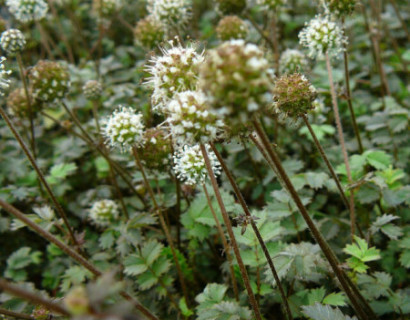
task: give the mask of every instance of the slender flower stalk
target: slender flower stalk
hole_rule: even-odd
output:
[[[51,188],[47,182],[44,175],[39,167],[36,162],[32,154],[29,149],[24,142],[22,138],[10,120],[6,113],[2,107],[0,107],[0,114],[3,118],[9,128],[12,132],[19,144],[32,166],[36,172],[39,179],[45,188],[58,213],[63,220],[66,227],[68,231],[70,239],[77,249],[80,250],[80,247],[76,239],[72,229],[69,224],[68,219],[65,212],[57,200]]]
[[[0,314],[6,316],[15,318],[20,319],[34,320],[34,317],[31,315],[23,313],[12,311],[9,310],[4,308],[0,308]]]
[[[244,211],[246,216],[249,220],[253,230],[256,236],[263,251],[268,264],[271,271],[279,289],[281,296],[283,304],[284,303],[287,316],[289,320],[293,319],[292,315],[286,295],[280,280],[272,259],[264,241],[253,219],[249,209],[241,192],[233,176],[221,155],[213,143],[209,143],[212,149],[219,161],[221,165],[223,170],[228,178],[234,190],[235,194],[239,201]]]
[[[214,172],[205,145],[201,144],[201,150],[205,163],[212,185],[218,204],[221,210],[224,222],[227,229],[230,240],[242,277],[248,296],[251,305],[257,320],[261,320],[262,318],[255,296],[252,290],[247,272],[244,264],[235,238],[230,220],[221,196]]]
[[[74,260],[87,269],[93,274],[98,277],[102,275],[102,272],[100,271],[86,259],[81,255],[62,242],[49,232],[45,230],[39,226],[31,220],[24,214],[13,206],[4,201],[0,199],[0,206],[10,214],[25,224],[43,238],[55,245]],[[153,320],[158,320],[158,318],[154,315],[146,308],[142,305],[134,298],[124,291],[119,293],[126,299],[132,302],[135,307],[148,319]]]
[[[66,316],[70,315],[66,309],[60,305],[54,302],[44,298],[34,293],[25,290],[9,282],[4,279],[0,278],[0,288],[5,292],[36,304],[42,305],[48,309],[53,311],[59,314]]]
[[[160,223],[165,235],[171,250],[181,286],[182,288],[186,303],[189,304],[189,297],[184,277],[181,267],[179,263],[174,244],[171,234],[167,225],[165,221],[164,216],[158,204],[153,190],[149,182],[147,177],[143,166],[141,162],[139,152],[137,147],[133,145],[132,150],[136,164],[142,175],[146,189],[147,189],[150,196],[156,212],[158,215]]]
[[[326,60],[326,64],[327,68],[331,94],[333,110],[337,129],[339,142],[342,150],[348,180],[350,184],[353,182],[351,172],[348,156],[347,150],[345,144],[344,135],[342,125],[338,108],[337,98],[333,80],[333,77],[331,68],[330,59],[327,51],[325,55]],[[354,194],[352,189],[350,192],[350,199],[349,204],[350,212],[351,232],[351,236],[353,240],[354,238],[356,221],[354,203]]]
[[[239,296],[238,287],[234,271],[232,258],[231,253],[231,249],[219,220],[214,209],[210,196],[207,189],[206,185],[203,183],[202,187],[206,196],[208,204],[216,224],[218,232],[220,236],[228,262],[230,271],[231,278],[234,294],[236,300],[239,301]]]
[[[258,121],[254,121],[254,127],[266,151],[277,170],[284,183],[285,183],[290,194],[295,203],[313,235],[316,241],[319,245],[332,268],[343,289],[351,302],[357,315],[363,320],[378,319],[371,308],[362,296],[351,280],[347,280],[348,277],[343,270],[339,261],[331,248],[316,226],[302,202],[285,170],[284,169],[278,156],[271,146],[264,130]]]

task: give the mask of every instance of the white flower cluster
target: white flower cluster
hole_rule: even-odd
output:
[[[174,153],[174,170],[177,176],[177,178],[189,185],[193,185],[201,183],[204,183],[208,174],[207,173],[206,165],[201,150],[200,145],[196,145],[192,146],[185,145],[184,147]],[[207,151],[211,164],[214,173],[217,177],[221,172],[220,165],[214,153],[210,150],[209,146],[206,146]]]
[[[269,9],[274,9],[285,4],[286,4],[287,0],[256,0],[256,3],[259,5]]]
[[[170,24],[176,26],[184,26],[189,20],[191,16],[191,12],[192,2],[191,0],[148,0],[148,4],[147,8],[149,12],[154,18],[163,23],[164,27]]]
[[[330,20],[329,16],[324,16],[318,15],[308,23],[307,22],[304,29],[299,33],[300,43],[309,49],[309,57],[314,58],[323,59],[326,53],[331,57],[336,57],[344,50],[344,46],[347,42],[347,40],[343,33],[342,29],[334,22]]]
[[[308,69],[308,61],[305,56],[301,51],[292,49],[287,49],[282,53],[280,57],[279,64],[280,73],[283,74],[296,72],[305,71]]]
[[[117,204],[111,200],[106,199],[95,202],[90,209],[90,217],[95,224],[101,226],[108,226],[110,222],[118,218],[119,214],[119,209]]]
[[[7,54],[12,55],[22,51],[25,48],[26,42],[25,38],[23,34],[20,30],[16,29],[11,29],[4,31],[1,35],[0,44],[2,48]]]
[[[8,89],[10,84],[10,80],[8,79],[11,72],[10,70],[6,70],[4,65],[4,61],[7,59],[4,57],[0,57],[0,96],[2,96],[4,95],[4,91]]]
[[[177,143],[188,144],[192,144],[196,142],[204,143],[215,139],[219,131],[223,126],[223,121],[217,118],[216,114],[209,110],[205,95],[200,91],[186,91],[177,93],[167,106],[166,111],[168,116],[167,121],[170,125],[171,133]]]
[[[93,0],[93,9],[94,11],[99,17],[104,18],[111,18],[113,14],[119,10],[121,8],[122,4],[121,0]]]
[[[82,88],[84,95],[87,99],[91,100],[95,100],[99,99],[101,95],[103,90],[102,86],[100,82],[96,80],[90,80],[86,82]]]
[[[43,0],[6,0],[6,4],[9,10],[14,16],[19,21],[24,23],[36,21],[43,19],[46,15],[48,11],[48,4]]]
[[[186,47],[182,47],[180,43],[176,46],[172,45],[169,49],[161,48],[163,55],[153,57],[150,61],[150,65],[146,66],[146,71],[151,75],[146,84],[153,88],[152,101],[154,111],[164,112],[163,109],[175,93],[190,90],[195,90],[197,86],[198,80],[199,66],[203,63],[204,59],[203,53],[198,53],[196,45],[191,44]]]
[[[132,147],[134,145],[138,145],[142,146],[144,143],[144,130],[143,117],[141,113],[136,113],[134,109],[130,107],[121,106],[107,119],[104,134],[109,139],[111,146],[118,146],[123,149]]]

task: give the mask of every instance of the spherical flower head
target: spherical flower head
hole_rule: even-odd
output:
[[[140,46],[146,49],[151,49],[157,46],[164,38],[164,31],[162,23],[153,16],[149,14],[146,18],[139,20],[134,30],[134,35],[135,43]]]
[[[291,117],[299,117],[306,114],[315,107],[313,103],[317,96],[317,91],[306,78],[305,76],[298,73],[288,75],[284,75],[276,80],[274,90],[274,100],[277,111]]]
[[[319,15],[306,24],[305,28],[299,33],[300,43],[309,49],[309,57],[314,58],[323,59],[327,53],[331,59],[331,57],[337,57],[344,49],[344,44],[346,44],[347,40],[343,33],[342,29],[334,22],[330,20],[329,16],[321,16]]]
[[[83,315],[88,313],[90,304],[87,291],[85,287],[81,286],[77,286],[77,287],[72,288],[65,297],[64,300],[64,304],[67,309],[71,315],[76,316],[78,316]]]
[[[156,20],[161,21],[164,25],[169,24],[176,26],[185,26],[189,20],[191,16],[192,4],[192,0],[148,0],[148,4],[147,7],[148,11]]]
[[[6,70],[4,63],[6,60],[6,58],[4,57],[0,57],[0,96],[3,96],[5,91],[9,88],[10,83],[9,76],[11,72],[10,70]]]
[[[66,68],[57,62],[44,60],[40,60],[30,71],[29,75],[30,85],[32,91],[33,97],[37,100],[45,102],[53,102],[64,98],[70,87],[70,76]]]
[[[89,100],[97,100],[101,97],[103,89],[101,84],[99,81],[95,80],[88,80],[84,85],[82,89],[85,97]]]
[[[225,41],[236,39],[245,39],[249,32],[248,28],[245,22],[237,16],[226,16],[220,20],[216,29],[217,36],[220,40]]]
[[[16,29],[10,29],[6,31],[5,31],[1,34],[0,43],[0,44],[2,48],[7,54],[12,55],[13,55],[20,52],[25,48],[26,42],[25,38],[23,34],[20,30]]]
[[[18,21],[25,23],[42,20],[46,15],[48,11],[48,4],[43,0],[6,0],[6,4],[9,10]]]
[[[174,157],[174,170],[176,174],[178,179],[184,182],[189,185],[194,185],[204,183],[208,175],[206,165],[201,150],[200,145],[188,146],[190,145],[185,145],[179,150],[175,152]],[[221,173],[220,165],[214,153],[210,150],[209,146],[206,146],[207,151],[214,174],[217,176]]]
[[[262,6],[267,9],[277,9],[277,8],[286,4],[287,0],[257,0],[256,2],[257,4]]]
[[[354,12],[357,2],[357,0],[325,0],[325,4],[330,12],[338,17],[345,17],[350,15]]]
[[[247,5],[247,1],[245,0],[215,0],[215,1],[217,5],[217,10],[221,13],[225,15],[228,14],[239,14],[243,12]]]
[[[121,5],[121,1],[119,0],[93,0],[92,7],[94,11],[100,18],[109,19],[120,9]]]
[[[226,124],[230,130],[237,131],[241,130],[242,124],[247,124],[253,115],[262,110],[272,102],[273,77],[273,73],[268,62],[264,57],[264,52],[254,44],[247,44],[242,40],[232,40],[222,44],[218,47],[209,51],[205,62],[200,71],[200,87],[206,95],[211,108],[218,114],[223,117]]]
[[[164,130],[158,127],[147,129],[144,133],[144,140],[145,142],[141,149],[140,155],[145,167],[151,170],[155,170],[162,171],[166,170],[170,162],[171,155],[172,151],[170,141],[168,134]]]
[[[135,109],[130,107],[120,106],[109,118],[106,123],[104,134],[109,140],[111,146],[119,146],[122,150],[131,148],[135,145],[138,146],[142,146],[144,143],[143,135],[144,131],[143,116],[141,113],[136,113]]]
[[[96,225],[101,226],[107,226],[118,218],[119,214],[119,209],[117,204],[111,200],[106,199],[95,202],[90,209],[90,218]]]
[[[200,91],[186,91],[175,94],[172,100],[168,104],[166,109],[167,119],[173,137],[175,142],[183,144],[205,143],[214,140],[223,126],[223,123],[212,110],[209,110],[205,95]]]
[[[6,103],[9,110],[11,114],[15,115],[21,118],[25,118],[29,116],[29,103],[28,103],[25,91],[23,88],[17,88],[12,91],[8,95]],[[39,110],[40,104],[36,103],[35,103],[31,105],[32,109],[32,112],[36,112]],[[29,94],[31,96],[30,91]]]
[[[292,49],[287,49],[281,54],[279,62],[279,66],[280,72],[281,74],[285,74],[292,73],[300,71],[305,71],[309,69],[309,65],[308,61],[305,56],[301,51]]]
[[[153,110],[163,112],[163,109],[175,93],[189,90],[193,90],[197,89],[199,69],[204,60],[203,54],[197,52],[197,46],[191,43],[184,47],[179,44],[175,46],[173,44],[169,49],[161,48],[163,56],[155,56],[150,61],[150,65],[145,69],[151,76],[146,84],[153,88],[152,100]]]

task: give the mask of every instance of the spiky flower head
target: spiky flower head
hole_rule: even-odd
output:
[[[101,96],[103,90],[102,86],[100,82],[96,80],[90,80],[86,82],[82,88],[84,95],[87,99],[92,100],[98,100]]]
[[[25,91],[23,88],[17,88],[12,91],[8,95],[6,103],[10,113],[22,118],[29,116],[29,105]],[[32,112],[36,112],[39,110],[40,104],[36,103],[35,103],[31,105],[32,111]],[[29,91],[29,95],[31,96],[31,94]]]
[[[153,170],[157,170],[162,171],[166,169],[170,162],[172,150],[168,133],[159,127],[147,129],[144,133],[144,139],[145,143],[141,148],[140,156],[143,163],[146,168]]]
[[[330,16],[325,16],[317,15],[315,18],[308,22],[303,30],[299,34],[300,41],[301,45],[307,47],[309,51],[308,55],[313,58],[323,59],[327,53],[331,57],[336,57],[344,50],[344,46],[347,42],[347,38],[343,34],[342,29],[338,26],[336,22],[330,20]]]
[[[281,74],[285,74],[292,73],[300,71],[305,71],[309,69],[309,65],[308,61],[306,57],[301,51],[292,49],[287,49],[281,54],[279,62],[279,66],[280,72]]]
[[[42,20],[46,15],[48,11],[48,4],[43,0],[6,0],[6,4],[9,10],[17,20],[24,23]]]
[[[196,90],[198,82],[199,67],[203,63],[204,59],[203,53],[198,53],[196,44],[191,43],[184,47],[180,44],[176,45],[172,44],[170,48],[161,48],[163,56],[154,56],[150,61],[150,65],[146,66],[146,71],[151,75],[146,84],[153,88],[152,101],[153,107],[155,111],[163,112],[163,109],[175,93],[190,90]]]
[[[2,48],[7,54],[12,55],[13,55],[20,52],[25,48],[26,42],[24,35],[20,30],[16,29],[10,29],[5,31],[1,34],[0,43],[0,44]]]
[[[167,116],[168,114],[167,121],[170,126],[171,133],[177,143],[186,144],[203,143],[214,140],[224,124],[211,109],[210,111],[205,96],[201,91],[185,91],[183,92],[177,93],[167,106],[166,110]]]
[[[109,19],[120,9],[121,5],[122,5],[121,0],[93,0],[92,6],[93,10],[100,18]]]
[[[136,110],[130,107],[120,106],[113,113],[106,122],[104,133],[109,140],[111,146],[119,146],[122,150],[130,148],[135,145],[140,146],[144,144],[144,140],[143,135],[144,131],[143,116],[140,112],[136,113]]]
[[[71,289],[67,294],[64,299],[64,304],[67,309],[71,315],[76,316],[80,316],[88,313],[90,307],[90,303],[87,291],[84,286],[76,286]]]
[[[229,14],[239,14],[243,12],[247,5],[247,1],[245,0],[215,0],[215,1],[217,5],[217,10],[224,15]]]
[[[190,145],[184,145],[181,149],[176,151],[174,155],[174,170],[177,176],[177,178],[189,185],[193,185],[197,184],[204,183],[208,174],[205,162],[201,150],[200,145],[188,146]],[[207,151],[214,174],[217,176],[221,173],[220,165],[214,153],[210,150],[209,146],[206,146]]]
[[[164,38],[164,31],[162,23],[158,20],[152,15],[146,16],[146,18],[139,20],[134,30],[134,39],[136,44],[142,47],[147,49],[151,49],[158,45]]]
[[[267,9],[272,9],[272,10],[277,8],[286,4],[287,0],[256,0],[256,2],[257,4],[262,6]]]
[[[222,116],[229,129],[235,131],[240,131],[242,126],[237,125],[249,122],[251,116],[260,111],[270,103],[272,102],[273,76],[273,72],[268,62],[264,57],[264,52],[254,44],[247,44],[242,40],[232,40],[222,44],[218,47],[209,51],[205,62],[200,71],[200,87],[206,95],[212,109]]]
[[[285,75],[279,78],[275,81],[274,94],[274,98],[275,106],[279,112],[291,117],[298,117],[308,113],[308,112],[314,108],[313,103],[317,96],[317,91],[308,80],[305,76],[298,73],[287,75]]]
[[[324,0],[324,3],[327,8],[330,12],[330,13],[335,15],[338,17],[343,17],[351,15],[354,11],[357,4],[357,0]]]
[[[93,204],[89,212],[90,214],[90,218],[96,225],[101,226],[107,226],[118,218],[119,214],[119,209],[117,204],[113,201],[108,199],[104,199],[93,203]]]
[[[41,60],[30,70],[29,77],[31,90],[34,98],[40,101],[47,102],[52,102],[64,98],[70,87],[70,76],[66,68],[57,62]]]
[[[37,305],[32,312],[31,316],[36,320],[45,320],[49,319],[50,315],[50,311],[45,307],[41,305]]]
[[[148,0],[148,4],[147,7],[148,11],[156,20],[160,21],[165,25],[170,24],[174,26],[184,26],[189,20],[191,16],[192,4],[192,0]]]
[[[216,29],[217,36],[220,40],[225,41],[236,39],[245,39],[249,32],[249,30],[246,24],[242,19],[237,16],[226,16],[220,20]]]
[[[2,96],[4,95],[4,91],[8,89],[10,84],[9,76],[11,72],[10,70],[6,70],[5,66],[4,65],[4,61],[7,59],[4,57],[0,57],[0,96]]]

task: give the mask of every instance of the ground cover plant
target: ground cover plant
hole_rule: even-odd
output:
[[[409,110],[410,14],[406,1],[346,0],[92,0],[6,0],[0,2],[0,232],[0,318],[5,319],[196,319],[200,320],[291,319],[336,320],[407,319],[410,313],[409,276],[410,259]]]

